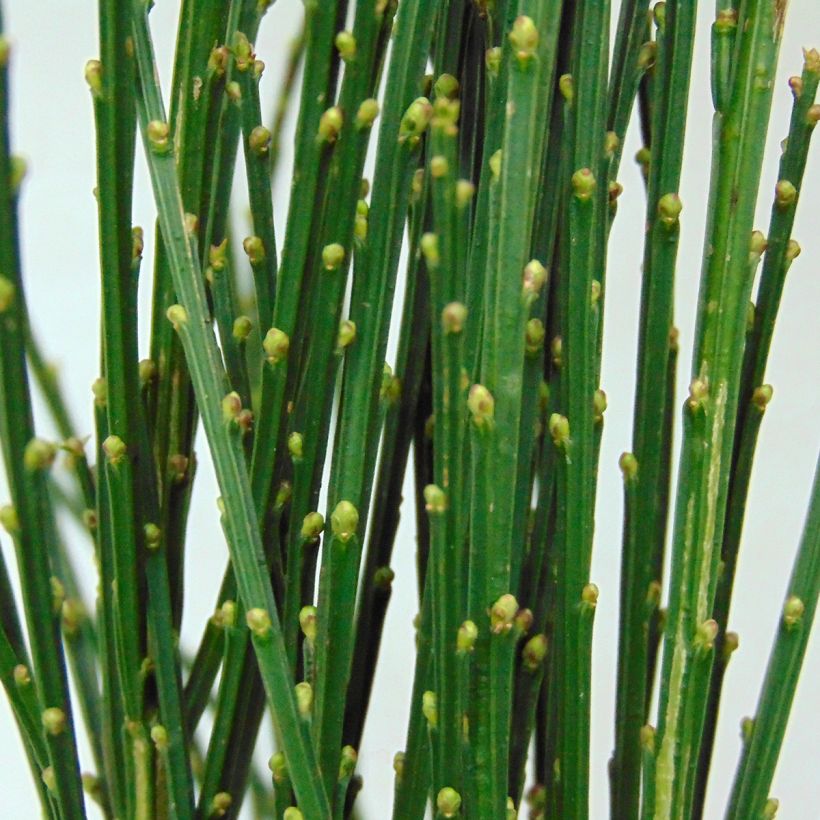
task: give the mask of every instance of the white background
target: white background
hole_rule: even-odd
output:
[[[83,77],[84,62],[97,55],[96,4],[88,0],[6,0],[6,34],[13,40],[13,138],[15,150],[28,158],[30,171],[22,199],[23,258],[32,318],[49,357],[58,365],[81,433],[91,433],[90,385],[97,375],[99,308],[92,109]],[[752,714],[801,528],[818,450],[820,407],[817,360],[820,238],[820,147],[816,145],[808,166],[795,232],[804,249],[789,275],[766,378],[776,389],[759,441],[730,627],[740,634],[741,644],[727,676],[707,818],[721,817],[739,751],[738,727],[742,716]],[[640,279],[644,196],[638,172],[629,160],[638,146],[631,131],[620,176],[625,187],[610,244],[602,385],[609,398],[602,452],[592,579],[602,590],[595,623],[591,818],[605,818],[609,809],[606,764],[612,746],[618,586],[622,504],[618,454],[630,446]],[[396,579],[368,727],[359,761],[366,785],[360,803],[366,818],[386,817],[392,793],[392,755],[403,746],[412,675],[414,578],[412,515],[405,513],[394,560]],[[686,387],[696,302],[710,157],[709,26],[714,3],[703,1],[697,42],[681,195],[684,205],[675,315],[681,332],[680,396]],[[818,816],[820,640],[814,632],[772,792],[781,802],[781,819],[808,820]],[[191,652],[213,605],[227,552],[216,521],[216,487],[208,464],[205,441],[199,438],[198,454],[202,463],[191,513],[183,646]],[[820,11],[815,0],[792,0],[782,50],[756,227],[766,231],[781,139],[786,135],[791,100],[785,79],[802,68],[801,46],[820,46]],[[37,804],[5,698],[0,698],[0,778],[4,817],[37,817]],[[299,0],[280,0],[264,23],[256,50],[269,66],[264,80],[265,110],[270,110],[286,49],[302,11]],[[159,0],[151,16],[163,83],[169,80],[178,2]],[[138,158],[135,222],[147,227],[146,271],[150,271],[153,213],[142,157]],[[281,173],[275,196],[276,226],[280,244],[287,210],[287,178]],[[89,595],[95,582],[83,537],[73,531],[75,548]],[[259,755],[267,759],[269,733],[262,731]],[[12,575],[17,570],[4,535],[3,547]],[[49,433],[48,425],[38,405],[39,431]],[[293,160],[289,145],[284,145],[284,168]],[[140,294],[147,318],[149,286]],[[88,746],[83,739],[82,760],[89,766]],[[8,496],[0,475],[0,502]]]

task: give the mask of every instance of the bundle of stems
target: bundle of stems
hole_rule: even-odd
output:
[[[608,239],[622,190],[618,177],[628,125],[639,120],[646,209],[638,351],[632,450],[623,454],[624,506],[616,710],[609,784],[613,819],[702,817],[727,662],[738,640],[727,628],[757,436],[773,389],[763,382],[786,273],[801,250],[791,236],[818,105],[820,53],[807,50],[802,75],[789,80],[794,101],[766,237],[752,228],[761,174],[786,4],[781,0],[719,0],[712,30],[713,152],[699,302],[689,392],[678,411],[674,394],[678,353],[673,300],[682,208],[679,195],[697,10],[694,0],[622,0],[612,49],[610,0],[304,0],[304,28],[290,52],[275,111],[263,111],[259,88],[265,65],[253,46],[263,20],[275,26],[279,9],[272,0],[182,0],[169,109],[160,90],[147,0],[99,0],[99,57],[85,66],[96,126],[101,298],[99,379],[93,385],[93,444],[75,425],[29,321],[20,262],[17,200],[23,171],[9,144],[9,40],[0,38],[0,437],[11,499],[0,517],[16,551],[20,602],[0,561],[0,673],[46,818],[85,818],[87,797],[112,819],[237,817],[244,802],[259,817],[324,820],[357,816],[358,760],[394,575],[391,564],[410,453],[414,460],[419,616],[405,749],[394,758],[393,818],[516,818],[527,793],[531,818],[589,818],[590,790],[604,779],[590,769],[591,648],[598,589],[590,578],[599,458],[607,398],[600,386]],[[771,785],[820,590],[820,472],[755,715],[748,723],[726,818],[774,817]],[[215,469],[227,559],[219,595],[194,657],[184,663],[179,648],[196,433],[201,424]],[[132,220],[137,144],[147,160],[156,208],[149,353],[139,359],[137,292],[146,235]],[[83,603],[74,560],[57,523],[65,508],[83,525],[98,573],[96,601]],[[274,226],[273,182],[289,108],[298,109],[286,226]],[[252,234],[240,241],[230,215],[234,175],[244,164]],[[30,408],[33,388],[45,398],[59,442],[37,437]],[[83,730],[91,741],[82,776],[76,737]],[[678,423],[684,436],[676,472],[671,448]],[[253,767],[257,749],[272,756],[265,776]],[[212,713],[207,747],[198,745],[205,711]],[[393,365],[384,363],[391,331],[399,338]],[[51,467],[62,449],[71,481]],[[362,179],[368,155],[374,159],[372,180]],[[267,710],[275,733],[259,734]]]

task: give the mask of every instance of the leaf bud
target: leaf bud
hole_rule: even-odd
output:
[[[377,100],[372,98],[367,98],[360,104],[356,114],[355,123],[357,130],[363,130],[372,127],[380,112],[380,108]]]
[[[337,106],[333,106],[325,111],[321,116],[318,131],[318,138],[319,142],[330,144],[336,141],[343,126],[344,120],[342,110]]]
[[[301,538],[312,541],[317,539],[321,533],[324,527],[324,518],[319,512],[310,512],[304,517],[301,529]]]
[[[151,120],[146,127],[146,134],[149,145],[152,151],[157,154],[166,154],[170,149],[170,129],[166,122],[158,120]]]
[[[228,813],[233,801],[231,795],[227,792],[219,792],[213,796],[211,804],[211,817],[223,817]]]
[[[252,320],[247,315],[241,315],[236,318],[233,323],[232,334],[235,341],[240,344],[246,342],[253,328]]]
[[[303,681],[295,685],[295,694],[298,712],[303,719],[309,719],[312,711],[314,695],[312,687],[310,683]]]
[[[792,595],[785,602],[783,608],[783,622],[786,628],[790,630],[799,625],[802,621],[805,610],[805,605],[801,598]]]
[[[253,634],[258,638],[263,639],[270,636],[272,629],[271,619],[268,612],[262,608],[252,608],[246,612],[246,623]]]
[[[670,229],[678,225],[681,212],[683,208],[681,200],[677,193],[667,193],[660,197],[658,204],[658,212],[661,223]]]
[[[300,610],[299,617],[300,627],[306,639],[311,642],[315,642],[317,635],[317,610],[315,606],[309,605],[304,607]]]
[[[284,360],[288,355],[290,340],[288,335],[277,328],[271,328],[266,334],[263,344],[263,349],[266,355],[268,364],[275,365]]]
[[[188,316],[187,312],[183,306],[178,304],[170,306],[166,311],[166,315],[168,319],[172,324],[175,330],[179,331],[181,327],[187,325],[188,321]]]
[[[457,652],[464,653],[472,652],[478,637],[478,629],[475,623],[470,620],[465,620],[459,628],[457,636]]]
[[[438,720],[438,709],[437,696],[435,692],[428,690],[423,693],[422,704],[422,713],[431,729],[437,728]]]
[[[62,709],[55,707],[49,707],[44,710],[41,717],[43,727],[48,735],[54,736],[58,736],[65,730],[67,722],[65,713]]]
[[[331,525],[333,536],[344,543],[350,540],[356,533],[359,521],[359,515],[358,511],[354,505],[348,501],[342,500],[336,506],[331,515]]]
[[[501,634],[509,631],[511,628],[516,615],[519,609],[518,603],[514,595],[508,593],[501,596],[492,606],[490,612],[490,623],[492,634]]]
[[[459,816],[461,805],[461,797],[457,791],[451,787],[444,787],[438,792],[436,800],[436,806],[440,815],[445,818],[453,818]]]
[[[531,673],[536,671],[543,662],[546,656],[548,646],[546,636],[542,634],[537,634],[527,641],[522,650],[522,662],[525,669]]]
[[[322,251],[322,262],[325,270],[330,271],[338,270],[344,262],[346,253],[344,247],[338,243],[332,243],[325,246]]]
[[[427,97],[419,97],[409,106],[402,118],[399,131],[399,142],[403,143],[409,140],[411,145],[415,145],[428,126],[432,117],[433,109]]]
[[[520,15],[515,19],[509,36],[509,40],[518,62],[522,66],[526,65],[534,56],[539,40],[539,33],[533,20],[525,15]]]
[[[581,168],[573,173],[571,183],[574,195],[580,202],[589,202],[596,187],[596,180],[592,171],[588,168]]]
[[[638,463],[636,457],[630,452],[623,452],[619,459],[619,465],[625,482],[630,481],[636,478],[638,470]]]
[[[352,61],[356,58],[357,44],[354,35],[349,31],[339,31],[335,38],[335,46],[340,56],[345,63]]]
[[[425,509],[431,516],[443,514],[446,510],[447,506],[445,493],[440,487],[434,484],[429,484],[425,486],[423,493],[425,501]]]
[[[255,267],[264,261],[266,257],[265,247],[262,239],[257,236],[248,236],[243,241],[243,248],[251,265]]]
[[[473,423],[480,428],[493,424],[495,405],[494,398],[487,388],[479,384],[474,384],[469,390],[467,402],[468,408],[471,414]]]

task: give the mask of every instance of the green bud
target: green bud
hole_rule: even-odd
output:
[[[545,329],[542,321],[537,318],[530,318],[526,324],[525,335],[526,352],[530,355],[536,355],[543,347],[545,335]]]
[[[355,322],[350,320],[342,320],[339,327],[339,331],[337,339],[337,346],[342,349],[349,347],[355,340],[357,330]]]
[[[804,71],[814,74],[820,75],[820,51],[815,48],[811,49],[803,49],[804,63]]]
[[[654,727],[648,724],[646,724],[640,728],[640,742],[642,749],[652,754],[655,752],[655,731]]]
[[[220,792],[215,794],[211,803],[211,817],[223,817],[226,815],[232,804],[232,798],[230,794],[226,792]]]
[[[300,627],[306,639],[311,642],[315,642],[317,635],[317,610],[315,606],[309,605],[304,607],[300,610],[299,617]]]
[[[354,772],[358,756],[356,751],[351,745],[347,745],[342,748],[341,755],[339,773],[339,780],[345,780],[350,778]]]
[[[292,494],[292,485],[287,481],[281,481],[277,490],[274,501],[274,509],[280,511],[290,499]]]
[[[506,802],[506,809],[505,820],[517,820],[518,814],[512,797],[508,796]]]
[[[459,628],[457,636],[457,651],[462,654],[472,652],[478,637],[478,629],[475,623],[470,620],[465,620]]]
[[[501,596],[493,605],[490,611],[490,622],[492,634],[501,634],[507,632],[511,629],[514,620],[519,608],[516,598],[512,594],[508,593]]]
[[[335,38],[335,45],[340,56],[345,63],[349,62],[356,58],[357,44],[354,35],[348,31],[339,31]]]
[[[400,783],[404,774],[405,760],[405,752],[400,751],[395,754],[393,760],[393,767],[397,782]]]
[[[275,784],[283,784],[289,777],[286,759],[284,753],[280,751],[273,754],[269,760],[268,766],[272,774],[273,780]]]
[[[303,450],[304,440],[302,434],[298,432],[292,432],[288,437],[287,443],[289,454],[294,461],[300,461],[303,457]]]
[[[616,181],[612,180],[609,184],[608,195],[608,199],[611,207],[614,211],[618,203],[617,202],[624,190],[623,185]]]
[[[304,820],[304,816],[301,811],[297,808],[293,807],[288,807],[283,814],[283,820]]]
[[[607,396],[604,390],[599,388],[595,392],[593,396],[593,405],[594,421],[600,424],[603,420],[603,416],[607,408],[608,404]]]
[[[95,59],[91,59],[86,62],[84,72],[85,79],[94,98],[99,98],[102,93],[102,65],[100,61]]]
[[[149,146],[154,153],[159,154],[166,154],[170,149],[170,130],[167,123],[159,120],[151,120],[146,127],[146,133]]]
[[[806,117],[807,124],[812,128],[820,121],[820,104],[815,103],[809,107]]]
[[[55,615],[61,613],[63,605],[66,599],[65,589],[60,579],[55,576],[51,576],[49,580],[50,584],[52,600],[52,610]]]
[[[221,272],[227,264],[228,240],[226,237],[219,245],[212,245],[209,250],[209,263],[212,269],[217,272]]]
[[[745,746],[751,742],[755,726],[755,720],[747,716],[741,719],[740,730],[741,728],[741,739]]]
[[[146,547],[150,550],[155,550],[160,546],[162,537],[162,532],[159,526],[153,523],[146,523],[143,528]]]
[[[246,342],[253,328],[252,320],[247,316],[241,315],[234,320],[232,332],[233,337],[236,342],[241,343]]]
[[[266,355],[268,364],[275,365],[284,360],[288,356],[290,339],[288,335],[277,328],[271,328],[267,333],[263,342],[263,349]]]
[[[761,815],[762,820],[774,820],[779,809],[779,801],[775,798],[768,798],[763,807]]]
[[[343,126],[344,120],[342,110],[337,105],[326,110],[321,117],[318,132],[318,140],[323,143],[332,143],[336,141]]]
[[[169,741],[167,730],[160,724],[155,724],[150,731],[150,736],[155,745],[156,749],[161,753],[167,750]]]
[[[636,457],[630,452],[623,452],[619,459],[619,464],[623,477],[624,481],[630,481],[636,478],[638,469],[638,463]]]
[[[233,628],[236,624],[237,606],[235,602],[231,600],[225,600],[220,608],[220,618],[222,626],[228,628]]]
[[[438,793],[436,800],[436,805],[439,813],[445,818],[453,818],[459,816],[461,805],[461,798],[458,792],[450,787],[444,787]]]
[[[345,259],[345,249],[340,243],[332,243],[325,246],[322,251],[322,260],[325,270],[329,271],[338,270],[341,266]]]
[[[318,538],[324,527],[324,518],[319,512],[310,512],[304,517],[301,529],[301,538],[308,540],[314,540]]]
[[[433,112],[432,106],[426,97],[419,97],[409,106],[402,118],[399,131],[399,142],[403,143],[409,141],[411,145],[416,145],[429,125]]]
[[[395,573],[389,566],[379,567],[374,573],[373,578],[373,585],[375,589],[385,592],[389,591],[395,578]]]
[[[537,634],[528,640],[522,650],[522,661],[525,669],[530,672],[535,672],[543,662],[546,656],[548,645],[546,636],[542,634]]]
[[[739,637],[736,632],[728,631],[724,634],[723,649],[723,660],[724,664],[728,663],[731,656],[739,647]]]
[[[166,315],[168,319],[172,324],[175,330],[179,331],[181,327],[187,325],[188,321],[188,314],[184,307],[178,304],[176,304],[169,307],[166,312]]]
[[[16,288],[13,282],[3,276],[0,276],[0,314],[5,312],[12,306],[16,293]]]
[[[678,194],[674,193],[668,193],[659,198],[658,205],[658,212],[660,220],[667,228],[672,228],[679,224],[679,217],[682,211],[682,203]]]
[[[803,618],[805,611],[805,605],[801,598],[792,595],[785,602],[783,608],[783,622],[787,630],[790,630],[799,625]]]
[[[224,46],[220,46],[213,49],[210,54],[208,62],[208,70],[217,76],[222,78],[227,70],[229,62],[230,52],[228,48]]]
[[[706,379],[696,378],[690,382],[689,391],[688,406],[690,410],[695,411],[705,406],[708,399],[709,389]]]
[[[355,506],[348,501],[344,500],[338,503],[331,514],[331,525],[333,536],[344,543],[350,540],[356,533],[359,521],[359,515]]]
[[[240,102],[242,98],[241,87],[237,81],[230,81],[226,86],[225,91],[229,101],[235,103],[235,104]]]
[[[756,264],[760,259],[767,247],[767,242],[765,236],[761,231],[756,230],[752,232],[750,240],[749,261],[752,265]]]
[[[263,639],[270,636],[272,629],[271,619],[267,611],[261,608],[252,608],[246,612],[246,621],[247,625],[253,634],[258,638]]]
[[[641,168],[644,178],[648,177],[649,168],[651,157],[650,149],[644,146],[636,152],[635,160]]]
[[[534,22],[529,16],[521,15],[515,19],[512,29],[509,35],[509,39],[519,65],[527,65],[534,55],[539,41],[539,34]]]
[[[574,196],[581,202],[589,202],[596,187],[596,180],[592,171],[588,168],[583,168],[574,172],[571,179]]]
[[[570,442],[570,429],[568,419],[564,416],[554,412],[549,418],[548,427],[551,436],[556,447],[563,448]]]
[[[43,727],[48,735],[54,736],[58,736],[65,730],[67,721],[65,713],[62,709],[55,707],[51,707],[44,710],[41,717]]]
[[[790,239],[787,244],[785,256],[786,260],[789,265],[799,256],[802,250],[800,245],[796,240]]]
[[[186,477],[188,473],[189,463],[189,458],[181,454],[174,454],[168,457],[168,469],[171,479],[177,484],[181,483]]]
[[[310,718],[313,704],[313,689],[310,683],[302,681],[295,686],[295,694],[297,706],[300,716],[304,719]]]
[[[451,302],[442,310],[442,326],[445,334],[454,334],[462,332],[467,318],[467,309],[465,305],[459,302]]]
[[[443,514],[446,510],[446,496],[443,490],[435,484],[428,484],[424,489],[423,493],[425,501],[425,509],[431,516]]]
[[[437,728],[438,718],[438,711],[437,696],[435,692],[427,690],[423,693],[422,704],[422,713],[431,729]]]
[[[778,208],[783,210],[795,204],[798,193],[796,188],[788,179],[781,179],[776,183],[775,190],[775,201]]]
[[[355,127],[360,131],[371,127],[380,113],[380,108],[377,100],[372,98],[363,100],[358,109],[355,120]]]
[[[244,33],[238,31],[234,33],[232,50],[236,63],[236,68],[241,72],[247,71],[251,66],[255,58],[253,47]]]

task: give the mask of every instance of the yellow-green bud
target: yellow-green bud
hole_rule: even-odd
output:
[[[452,302],[445,306],[442,312],[442,326],[445,334],[453,334],[462,332],[467,318],[467,309],[465,305],[459,302]]]
[[[227,792],[219,792],[213,796],[211,807],[211,817],[224,817],[227,813],[233,803],[231,795]]]
[[[478,629],[475,623],[470,620],[465,620],[459,628],[457,636],[457,651],[461,653],[472,652],[478,637]]]
[[[471,181],[464,179],[459,179],[456,184],[456,204],[459,209],[463,209],[469,205],[473,199],[475,194],[475,186]]]
[[[660,220],[667,228],[671,228],[675,226],[679,223],[679,217],[682,211],[682,202],[678,194],[674,193],[667,193],[660,197],[658,204],[658,212]]]
[[[438,793],[436,800],[436,805],[439,813],[445,818],[453,818],[459,816],[461,805],[461,798],[458,792],[454,789],[450,787],[444,787]]]
[[[537,634],[528,640],[522,650],[522,662],[525,669],[530,672],[535,672],[543,662],[546,656],[548,646],[546,636],[542,634]]]
[[[159,120],[153,120],[148,123],[146,130],[147,139],[150,147],[153,152],[159,154],[167,153],[171,147],[170,142],[170,130],[167,123]]]
[[[459,92],[459,82],[452,74],[444,73],[439,76],[434,85],[434,93],[437,98],[455,99]]]
[[[636,457],[630,452],[623,452],[619,459],[619,465],[625,482],[633,479],[637,476],[638,464]]]
[[[547,277],[547,270],[540,261],[533,259],[525,266],[523,274],[523,293],[525,297],[535,298],[539,293],[546,281]]]
[[[209,250],[209,264],[213,270],[218,272],[223,271],[227,263],[227,248],[228,240],[226,237],[220,244],[211,246]]]
[[[494,634],[501,634],[510,630],[516,615],[519,609],[518,603],[514,595],[508,593],[501,596],[493,605],[490,611],[490,621],[491,629]]]
[[[423,715],[427,721],[429,727],[435,729],[438,723],[438,711],[437,696],[435,692],[428,690],[423,693],[422,704],[422,711]]]
[[[265,260],[266,256],[266,252],[263,240],[257,236],[249,236],[243,240],[243,248],[252,266],[256,266]]]
[[[420,248],[425,259],[428,269],[434,269],[438,267],[440,260],[438,237],[436,234],[428,232],[422,235],[420,242]]]
[[[707,380],[697,377],[690,382],[688,404],[689,408],[694,411],[704,406],[708,398],[709,390]]]
[[[495,77],[499,76],[502,59],[502,49],[499,47],[492,47],[486,51],[485,58],[485,65],[488,73]]]
[[[241,315],[234,320],[232,332],[234,340],[240,343],[246,342],[253,328],[252,320],[247,316]]]
[[[653,753],[655,748],[655,731],[654,727],[648,724],[646,724],[640,728],[640,743],[642,748],[648,752]]]
[[[84,72],[85,79],[94,98],[100,98],[102,91],[102,65],[100,61],[95,59],[91,59],[86,62]]]
[[[303,457],[303,450],[304,440],[302,434],[298,432],[292,432],[288,437],[287,443],[290,456],[295,461],[300,461]]]
[[[792,595],[785,602],[783,608],[783,622],[787,629],[792,629],[801,623],[805,612],[805,605],[801,598]]]
[[[232,391],[223,397],[221,404],[222,410],[222,418],[225,423],[229,423],[238,421],[239,416],[242,411],[242,399],[236,391]]]
[[[246,614],[246,623],[253,634],[258,638],[266,638],[270,636],[272,629],[271,620],[269,614],[265,609],[259,608],[251,608]]]
[[[13,536],[20,530],[20,521],[15,507],[11,505],[5,505],[0,508],[0,523],[9,535]]]
[[[797,190],[793,183],[786,179],[780,179],[775,186],[775,199],[777,207],[784,210],[793,205],[797,199]]]
[[[737,633],[732,631],[727,631],[724,636],[723,646],[722,650],[724,664],[727,663],[732,654],[739,648],[739,637]]]
[[[317,636],[317,610],[315,606],[309,605],[304,607],[300,610],[299,617],[300,627],[306,639],[314,643]]]
[[[361,130],[371,128],[379,114],[380,108],[377,100],[369,97],[360,104],[356,114],[355,123],[357,130]]]
[[[180,328],[188,323],[188,315],[183,305],[176,304],[169,307],[166,312],[166,315],[168,319],[172,324],[175,330],[179,330]]]
[[[537,318],[532,318],[527,321],[525,332],[525,337],[526,353],[531,356],[537,354],[543,347],[545,335],[545,329],[542,321]]]
[[[335,44],[340,56],[345,63],[355,59],[357,48],[356,40],[353,34],[349,31],[339,31],[335,38]]]
[[[474,384],[469,390],[467,402],[468,408],[471,414],[473,423],[478,427],[483,427],[493,424],[495,405],[494,398],[487,388],[479,384]]]
[[[298,808],[294,807],[289,807],[284,811],[282,820],[304,820],[304,815]]]
[[[430,161],[430,170],[431,176],[435,179],[439,179],[445,176],[449,171],[449,162],[445,156],[438,155],[432,157]]]
[[[590,200],[596,187],[596,180],[592,171],[588,168],[583,168],[574,172],[571,179],[571,183],[574,194],[579,201],[586,202]]]
[[[4,276],[0,276],[0,315],[10,308],[15,298],[16,290],[14,283]]]
[[[66,597],[65,589],[63,584],[55,575],[49,578],[51,590],[52,600],[52,609],[55,615],[61,613]]]
[[[593,406],[594,420],[597,424],[603,421],[603,416],[607,408],[608,404],[607,396],[604,390],[599,388],[595,392],[593,396]]]
[[[534,22],[529,16],[521,15],[515,19],[509,37],[510,42],[518,62],[523,65],[529,62],[534,55],[539,42],[539,34]]]
[[[403,143],[409,140],[414,146],[427,128],[432,117],[433,109],[427,97],[419,97],[409,106],[402,118],[399,131],[399,141]]]
[[[560,94],[567,103],[572,103],[574,98],[574,83],[572,75],[568,73],[559,76],[558,86]]]
[[[548,427],[551,436],[555,445],[560,448],[566,447],[570,440],[570,429],[568,419],[564,416],[554,412],[549,418]]]
[[[17,687],[24,687],[31,684],[31,678],[29,670],[24,664],[19,664],[14,667],[13,672],[14,682]]]
[[[301,535],[303,539],[310,540],[314,540],[318,538],[324,527],[324,518],[319,512],[310,512],[304,517],[301,529]]]
[[[153,523],[146,523],[143,529],[146,547],[150,550],[155,550],[160,546],[162,535],[160,527]]]
[[[331,524],[333,536],[342,542],[346,542],[356,534],[359,520],[359,515],[355,506],[348,501],[344,500],[338,503],[331,514]]]
[[[248,137],[248,146],[257,157],[264,157],[270,149],[271,135],[270,131],[263,125],[258,125],[253,130]]]
[[[776,816],[779,809],[779,801],[775,798],[772,797],[767,799],[763,807],[761,815],[762,820],[773,820]]]
[[[591,613],[597,606],[599,594],[599,589],[595,583],[588,583],[583,588],[581,596],[580,608],[582,613]]]
[[[281,784],[288,778],[288,771],[286,759],[284,753],[280,751],[273,754],[269,760],[268,766],[272,774],[274,783]]]
[[[106,438],[102,444],[102,448],[106,456],[108,463],[114,466],[122,462],[126,455],[127,451],[127,446],[120,437],[113,435]]]
[[[503,154],[502,150],[500,148],[490,156],[489,165],[494,181],[498,181],[500,177],[502,168]]]
[[[41,717],[43,726],[47,734],[54,736],[60,735],[65,730],[67,721],[65,713],[62,709],[55,707],[51,707],[44,710]]]
[[[332,143],[336,141],[343,126],[343,114],[341,108],[335,106],[326,110],[321,117],[318,132],[318,141],[325,143]]]
[[[717,622],[713,619],[708,619],[697,626],[695,636],[693,640],[693,647],[697,653],[702,654],[709,652],[714,648],[714,642],[717,637],[719,628]]]
[[[225,600],[220,608],[220,621],[222,626],[226,628],[232,628],[236,626],[236,622],[237,606],[235,602],[231,600]]]
[[[51,467],[57,455],[57,447],[52,443],[39,438],[33,438],[26,445],[23,458],[25,468],[30,472],[45,470]]]
[[[443,490],[438,486],[434,484],[429,484],[424,487],[423,493],[425,501],[425,509],[431,516],[443,514],[446,510],[446,496]]]
[[[325,270],[329,271],[338,270],[341,266],[345,259],[345,249],[340,243],[332,243],[325,246],[322,251],[322,260]]]
[[[404,752],[400,751],[395,753],[393,760],[393,767],[397,782],[401,782],[404,772],[405,762],[406,756]]]
[[[295,693],[298,711],[302,718],[309,718],[312,710],[313,702],[313,689],[310,683],[306,682],[300,682],[295,687]]]
[[[160,724],[155,724],[150,731],[151,738],[157,750],[161,753],[167,750],[169,742],[168,735],[166,728]]]
[[[765,384],[757,387],[754,391],[752,397],[752,403],[759,411],[764,412],[773,397],[773,389],[771,385]]]
[[[288,335],[277,328],[271,328],[267,333],[263,342],[263,349],[266,355],[268,363],[275,365],[284,360],[288,356],[290,339]]]
[[[339,331],[337,339],[337,346],[342,349],[349,347],[355,340],[357,330],[355,322],[350,320],[342,320],[339,327]]]
[[[48,766],[43,769],[41,773],[41,778],[48,791],[56,795],[56,778],[52,767]]]
[[[351,745],[347,745],[342,748],[341,755],[339,773],[339,780],[344,780],[350,778],[354,772],[358,757],[356,750]]]

